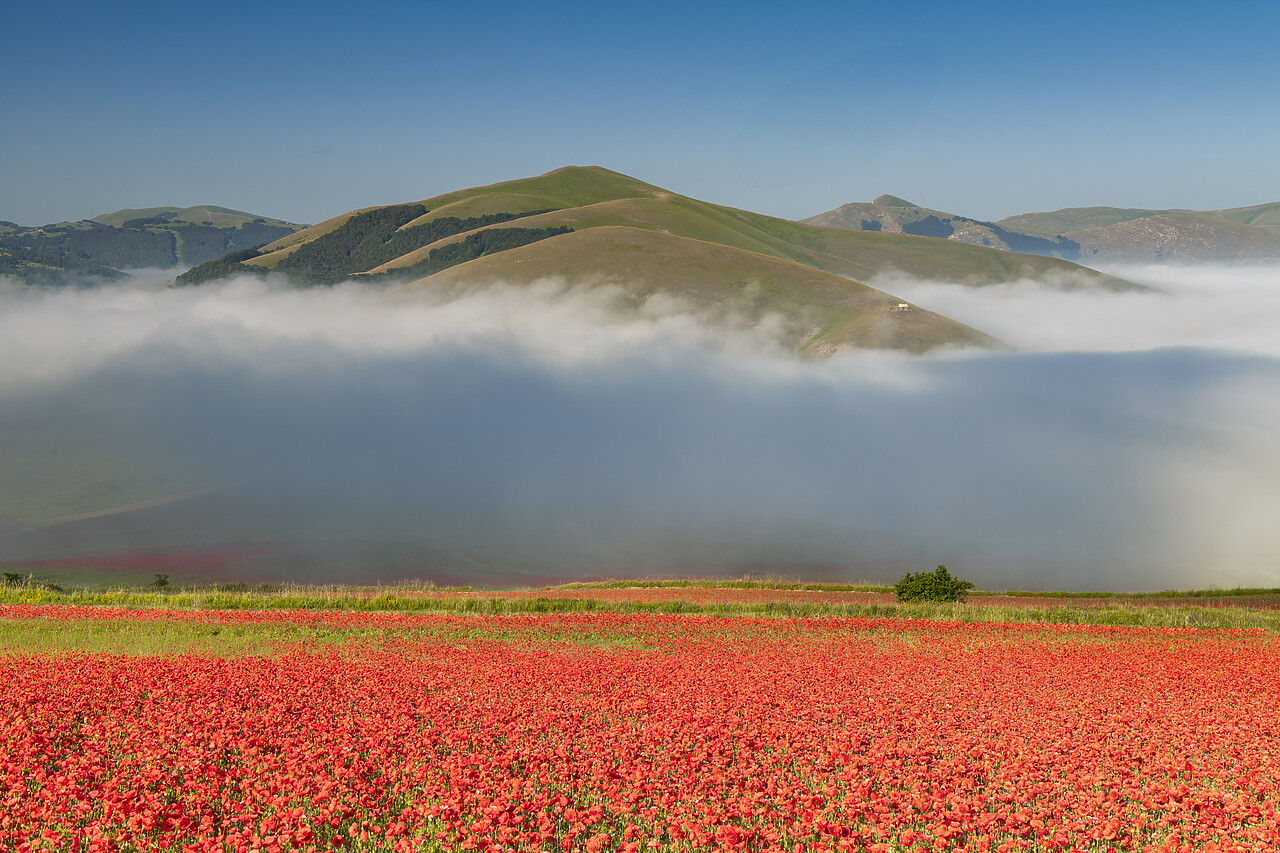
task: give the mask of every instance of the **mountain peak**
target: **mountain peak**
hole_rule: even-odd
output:
[[[873,201],[873,205],[884,207],[918,207],[918,205],[896,196],[885,194],[880,196]]]

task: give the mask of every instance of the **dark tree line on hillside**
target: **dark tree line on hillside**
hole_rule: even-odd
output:
[[[935,215],[929,215],[914,222],[907,222],[902,224],[902,231],[907,234],[940,238],[945,238],[951,236],[955,230],[951,222],[945,222]]]
[[[9,277],[34,287],[56,287],[70,284],[89,285],[122,279],[125,274],[113,268],[78,258],[61,258],[23,249],[0,249],[0,277]]]
[[[151,225],[166,225],[177,216],[176,212],[171,211],[148,217],[143,217],[130,219],[123,222],[120,227],[125,229],[136,228],[144,228]]]
[[[974,220],[962,217],[953,217],[945,221],[934,214],[913,222],[903,223],[902,232],[908,234],[941,238],[948,238],[958,231],[956,223],[963,227],[976,224],[984,226],[989,229],[1014,252],[1060,257],[1072,261],[1077,260],[1081,251],[1079,243],[1061,235],[1050,239],[1006,230],[994,222]],[[862,230],[881,230],[881,223],[875,222],[873,228],[867,228],[869,220],[862,220]]]
[[[230,253],[219,259],[203,263],[176,277],[175,282],[178,286],[193,285],[244,274],[259,276],[265,276],[269,271],[260,267],[247,265],[242,262],[261,256],[261,246]]]
[[[81,261],[112,268],[166,268],[184,265],[196,265],[219,258],[230,252],[268,243],[294,232],[290,227],[251,222],[228,228],[182,223],[167,223],[160,216],[128,221],[147,224],[136,227],[115,227],[85,222],[72,227],[50,227],[0,234],[0,249],[30,252],[58,260],[56,266],[74,270]]]
[[[401,229],[407,223],[425,214],[427,210],[421,203],[380,208],[356,214],[333,231],[303,245],[280,261],[276,268],[306,283],[317,284],[336,283],[354,274],[367,271],[439,240],[489,225],[550,211],[543,210],[520,213],[498,213],[466,218],[441,217],[420,225]]]
[[[193,266],[221,258],[229,252],[258,247],[294,233],[294,229],[284,226],[247,222],[234,227],[218,227],[209,225],[179,224],[165,226],[166,230],[171,231],[178,239],[176,251],[180,265]]]
[[[60,240],[40,241],[37,245],[39,250],[69,258],[83,259],[117,268],[131,267],[136,268],[150,267],[165,268],[177,265],[177,238],[170,231],[154,231],[143,229],[120,229],[108,227],[74,231],[62,235]]]
[[[492,228],[471,234],[456,242],[431,250],[427,257],[415,264],[372,276],[361,276],[362,280],[380,280],[424,277],[484,255],[503,251],[573,231],[567,225],[544,228]],[[266,276],[271,270],[243,263],[262,254],[258,249],[252,249],[230,254],[218,260],[203,264],[177,277],[177,285],[193,285],[243,274]],[[289,276],[302,284],[335,283],[347,276],[325,277],[309,272],[288,271]],[[276,270],[284,266],[283,260]]]
[[[255,221],[243,223],[233,229],[219,229],[225,232],[230,232],[228,236],[230,249],[237,250],[270,243],[294,233],[296,229],[287,226],[270,224]],[[188,262],[195,263],[189,259]]]
[[[1055,255],[1069,261],[1077,261],[1080,257],[1080,243],[1061,235],[1050,238],[1045,238],[1007,230],[994,223],[984,223],[1014,252],[1051,256]]]
[[[432,250],[426,259],[410,266],[395,269],[382,275],[386,277],[402,278],[406,277],[421,278],[434,274],[448,268],[486,255],[508,250],[562,234],[570,233],[573,229],[567,225],[537,229],[521,228],[494,228],[470,234],[461,240]]]
[[[275,269],[310,283],[320,284],[336,282],[354,273],[367,270],[394,257],[387,248],[389,241],[404,242],[395,238],[400,227],[426,213],[427,209],[422,203],[383,207],[353,215],[332,231],[300,246],[276,265]]]

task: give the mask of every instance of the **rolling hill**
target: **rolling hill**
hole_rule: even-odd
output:
[[[573,284],[614,284],[634,306],[664,293],[698,314],[758,319],[769,313],[784,317],[788,344],[799,352],[818,356],[857,346],[891,347],[919,351],[946,344],[991,344],[992,340],[979,332],[860,283],[886,273],[978,286],[1028,278],[1059,286],[1125,289],[1137,286],[1058,259],[996,251],[985,247],[906,234],[859,231],[794,222],[688,198],[603,167],[565,167],[536,177],[456,191],[419,202],[354,210],[284,237],[256,252],[243,252],[180,275],[178,284],[195,284],[233,274],[278,272],[302,284],[325,284],[351,279],[403,283],[405,294],[444,287],[557,278]]]
[[[919,206],[895,196],[883,195],[869,203],[850,203],[828,212],[801,221],[809,224],[888,233],[899,233],[948,239],[995,249],[1075,260],[1079,255],[1079,245],[1058,235],[1041,235]]]
[[[926,235],[1008,251],[1056,257],[1088,264],[1125,263],[1252,263],[1280,261],[1280,203],[1210,211],[1093,207],[1016,215],[991,223],[922,207],[895,196],[884,195],[869,203],[851,203],[802,221],[807,223],[868,231]]]
[[[888,348],[919,352],[941,345],[989,346],[997,342],[981,332],[857,282],[799,263],[756,252],[636,227],[609,225],[565,233],[509,252],[484,256],[398,288],[404,294],[480,281],[501,281],[511,284],[527,284],[542,279],[562,279],[571,284],[616,285],[620,305],[638,307],[661,295],[670,307],[691,309],[712,322],[739,319],[754,323],[771,314],[782,319],[779,337],[784,346],[810,357],[825,357],[853,347]]]
[[[1068,232],[1065,236],[1079,244],[1081,260],[1085,262],[1096,260],[1114,263],[1193,263],[1214,262],[1235,264],[1280,260],[1280,230],[1255,226],[1218,217],[1178,213],[1161,213],[1126,220],[1103,227]]]
[[[1280,202],[1246,207],[1212,210],[1169,209],[1165,210],[1105,207],[1067,208],[1057,211],[1016,215],[1000,220],[999,224],[1025,232],[1044,236],[1079,231],[1094,230],[1133,220],[1160,215],[1174,214],[1222,220],[1266,229],[1280,233]]]
[[[34,286],[61,286],[74,283],[89,284],[122,278],[121,269],[190,267],[225,256],[229,252],[248,249],[293,233],[303,226],[216,206],[206,205],[186,208],[168,207],[122,210],[85,220],[32,227],[0,223],[0,274]]]
[[[1002,219],[1000,225],[1040,236],[1053,232],[1080,245],[1080,259],[1085,262],[1211,262],[1244,263],[1280,261],[1280,202],[1239,208],[1197,211],[1180,209],[1160,210],[1105,207],[1072,208],[1046,213],[1031,213]]]

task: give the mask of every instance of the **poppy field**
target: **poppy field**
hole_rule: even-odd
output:
[[[0,849],[16,851],[478,850],[603,851],[877,851],[1280,850],[1280,639],[1263,631],[1103,627],[855,618],[786,619],[655,614],[449,615],[356,612],[139,610],[6,604],[0,615]],[[184,638],[181,652],[135,652],[23,647],[21,638],[40,631],[68,636]]]

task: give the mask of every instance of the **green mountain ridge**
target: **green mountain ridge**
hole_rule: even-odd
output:
[[[809,355],[826,355],[860,345],[921,351],[939,345],[993,345],[989,336],[859,283],[887,273],[978,286],[1031,277],[1052,286],[1126,289],[1138,286],[1058,259],[995,251],[984,247],[903,234],[874,233],[800,223],[693,199],[598,166],[570,166],[534,177],[450,192],[423,201],[354,210],[291,234],[254,252],[199,267],[179,277],[178,284],[194,284],[234,274],[279,272],[304,285],[391,278],[405,282],[404,293],[496,283],[523,284],[545,277],[580,285],[611,284],[620,287],[635,306],[664,293],[702,316],[732,316],[756,323],[768,315],[783,317],[788,347]]]

